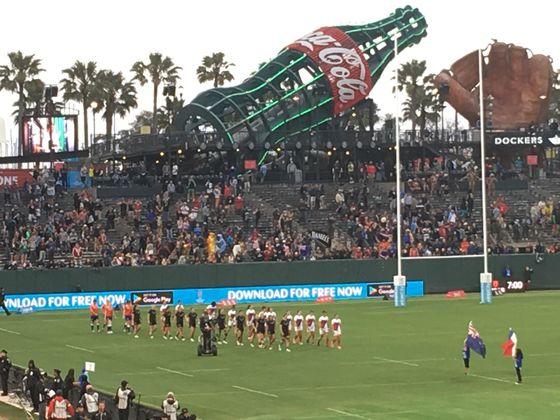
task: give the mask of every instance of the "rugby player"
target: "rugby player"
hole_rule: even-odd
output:
[[[130,300],[127,300],[123,306],[123,313],[124,323],[123,332],[131,333],[132,315],[133,310],[133,306]]]
[[[264,348],[264,342],[266,331],[266,320],[265,316],[264,307],[263,308],[258,314],[257,319],[256,331],[258,343],[259,348]]]
[[[282,349],[282,345],[283,343],[287,352],[291,352],[290,347],[289,349],[290,343],[290,327],[291,321],[289,317],[289,312],[288,312],[283,315],[283,316],[280,322],[281,326],[282,333],[281,342],[278,346],[278,350],[281,351]]]
[[[295,335],[294,333],[293,343],[296,344],[303,345],[303,339],[302,335],[303,331],[304,318],[302,314],[301,310],[298,310],[293,320]]]
[[[171,317],[172,315],[168,305],[164,304],[165,305],[162,305],[160,310],[162,314],[162,327],[163,337],[165,340],[169,339],[170,330],[171,326]]]
[[[333,332],[332,343],[332,347],[336,346],[339,351],[341,348],[341,333],[342,335],[341,326],[341,319],[340,319],[338,314],[335,314],[332,320],[331,319],[331,324]]]
[[[243,312],[243,310],[240,310],[236,316],[235,318],[236,326],[235,324],[235,329],[237,340],[236,342],[238,346],[242,346],[244,345],[243,340],[243,334],[245,325],[246,317]]]
[[[328,334],[329,332],[329,319],[326,311],[322,311],[322,315],[319,318],[319,330],[320,334],[319,338],[317,342],[317,346],[321,346],[320,345],[323,340],[324,337],[325,339],[325,343],[328,348],[330,346],[330,342]]]
[[[197,314],[194,309],[194,308],[191,307],[187,316],[188,316],[188,320],[190,332],[190,341],[193,342],[195,341],[194,336],[194,334],[196,330],[196,324],[198,315]]]
[[[113,314],[113,308],[111,302],[107,299],[103,305],[102,307],[102,311],[104,318],[104,329],[106,329],[108,335],[109,334],[113,334],[112,326]]]
[[[185,315],[184,308],[180,301],[179,301],[175,308],[175,316],[177,331],[175,338],[178,340],[184,341],[186,340],[184,334],[184,321]]]
[[[234,331],[234,335],[237,336],[236,331],[235,333],[236,323],[236,315],[237,313],[235,304],[234,306],[233,304],[227,313],[227,328],[225,332],[224,340],[223,340],[227,345],[227,337],[231,329],[235,330]]]
[[[276,314],[269,308],[268,309],[268,317],[266,321],[268,340],[269,338],[269,350],[272,350],[272,347],[275,341]]]
[[[224,339],[222,339],[222,335],[223,335],[226,328],[226,316],[223,312],[222,309],[218,309],[217,312],[216,319],[216,323],[218,327],[217,343],[220,344],[227,344],[227,342],[224,336]]]
[[[247,337],[249,344],[250,342],[251,347],[254,347],[253,341],[256,334],[256,312],[253,308],[251,304],[249,304],[246,311],[246,323],[248,331],[248,337]]]
[[[89,308],[90,318],[90,324],[92,334],[94,331],[94,326],[96,326],[97,333],[98,332],[100,332],[99,315],[99,308],[97,304],[97,300],[95,299],[94,298]]]
[[[136,301],[133,306],[133,311],[132,309],[133,317],[134,338],[139,338],[138,334],[141,328],[141,315],[140,306]]]
[[[207,314],[211,319],[215,319],[216,316],[217,306],[215,301],[212,301],[206,308]]]
[[[306,317],[305,316],[306,325],[307,337],[306,342],[308,345],[311,341],[311,344],[315,344],[316,326],[316,319],[315,315],[313,311],[310,311]]]
[[[152,305],[149,311],[148,310],[149,326],[149,334],[151,340],[155,337],[153,335],[157,328],[157,313],[155,305]]]

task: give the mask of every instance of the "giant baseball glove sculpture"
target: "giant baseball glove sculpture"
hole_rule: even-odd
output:
[[[545,122],[547,118],[552,86],[553,71],[550,58],[541,54],[529,56],[526,48],[494,41],[491,45],[483,66],[483,94],[487,99],[490,94],[493,98],[493,110],[492,121],[494,129],[515,129]],[[446,92],[443,98],[474,126],[479,119],[478,58],[478,51],[473,51],[452,64],[450,70],[444,70],[436,78],[436,86],[449,86],[439,91]]]

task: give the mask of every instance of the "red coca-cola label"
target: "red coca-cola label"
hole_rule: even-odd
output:
[[[372,88],[372,84],[369,66],[358,46],[346,33],[335,27],[323,27],[305,36],[290,44],[287,48],[299,51],[309,56],[326,76],[329,82],[334,101],[333,114],[336,115],[350,108],[358,102],[366,98]]]

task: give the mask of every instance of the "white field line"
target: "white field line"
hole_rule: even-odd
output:
[[[373,357],[373,359],[374,359],[390,363],[400,364],[413,367],[419,367],[419,365],[415,363],[407,362],[408,361],[390,359],[379,357]]]
[[[188,370],[188,372],[212,372],[227,371],[232,370],[229,368],[209,368],[205,369],[196,369]]]
[[[371,360],[367,361],[347,362],[341,362],[338,364],[343,365],[359,365],[378,364],[387,363],[387,361],[383,360]],[[437,358],[426,358],[424,359],[406,359],[401,361],[404,362],[408,362],[410,363],[419,362],[445,361],[458,360],[460,359]]]
[[[252,393],[258,394],[274,398],[278,398],[278,395],[274,394],[272,394],[252,389],[234,385],[231,387],[241,390],[246,391]]]
[[[175,374],[188,377],[194,377],[194,375],[170,369],[169,369],[162,367],[156,367],[156,369],[166,372]]]
[[[70,345],[66,344],[65,346],[69,348],[73,349],[90,353],[94,353],[94,351],[92,350],[77,346]]]
[[[486,376],[473,374],[469,373],[468,376],[472,376],[478,378],[489,380],[493,381],[506,383],[511,384],[514,382],[509,381],[499,378],[490,377]]]
[[[360,415],[347,412],[344,411],[331,408],[325,408],[328,410],[345,416],[350,417],[358,418],[368,420],[368,418]]]
[[[9,329],[0,328],[0,331],[8,333],[17,335],[21,335],[21,333],[16,331],[8,330]]]

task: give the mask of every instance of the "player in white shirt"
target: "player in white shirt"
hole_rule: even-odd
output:
[[[329,330],[329,319],[326,311],[322,311],[322,315],[319,318],[319,330],[320,336],[318,342],[317,340],[317,345],[318,347],[321,343],[324,336],[326,341],[326,346],[329,347],[330,345],[330,341],[328,336]]]
[[[305,318],[307,335],[306,343],[309,343],[314,344],[315,342],[316,326],[316,319],[315,315],[313,311],[310,311],[308,315],[307,314]]]
[[[246,324],[248,332],[248,334],[247,339],[251,346],[252,347],[254,347],[253,341],[254,341],[255,334],[256,328],[256,312],[253,308],[251,304],[249,304],[246,311]]]
[[[335,314],[332,320],[331,319],[331,324],[333,332],[332,344],[333,348],[336,344],[337,349],[341,350],[341,333],[342,335],[341,326],[341,319],[340,319],[338,314]]]
[[[293,340],[293,343],[296,344],[303,345],[303,339],[302,334],[303,332],[304,318],[301,311],[299,309],[296,314],[293,318],[293,326],[295,333]]]
[[[227,340],[227,337],[231,329],[235,330],[234,331],[234,335],[236,336],[236,317],[237,313],[236,306],[232,305],[230,309],[228,310],[227,315],[227,328],[225,333],[224,340]]]
[[[289,321],[290,322],[289,325],[289,330],[291,333],[292,329],[292,326],[293,316],[292,316],[290,311],[287,311],[286,316],[286,317]]]

